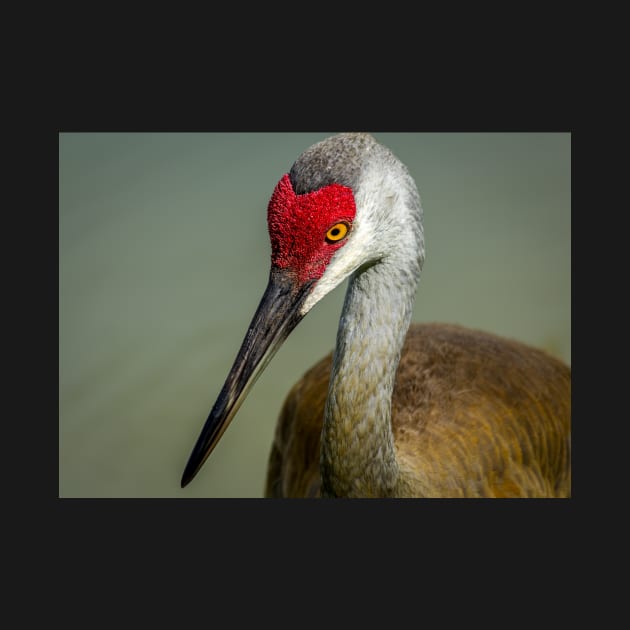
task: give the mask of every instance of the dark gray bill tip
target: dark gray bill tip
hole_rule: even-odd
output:
[[[205,423],[188,461],[181,480],[181,488],[185,487],[196,475],[216,445],[253,385],[275,353],[302,318],[301,308],[313,285],[312,281],[300,284],[296,280],[295,275],[272,267],[267,287],[251,322],[240,349],[218,397]]]

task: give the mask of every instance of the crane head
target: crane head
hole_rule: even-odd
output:
[[[258,377],[289,334],[315,303],[307,300],[313,288],[322,277],[336,252],[345,245],[352,231],[356,210],[353,192],[349,187],[333,183],[311,192],[300,195],[295,194],[288,173],[277,184],[268,205],[268,225],[272,251],[269,281],[232,368],[191,454],[181,482],[182,487],[188,484],[197,473],[214,448]]]

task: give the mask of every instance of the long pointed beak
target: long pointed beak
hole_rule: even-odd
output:
[[[238,354],[190,456],[181,481],[181,488],[185,487],[196,475],[216,445],[257,379],[276,352],[302,318],[301,307],[309,293],[313,282],[299,284],[293,274],[274,267],[271,271],[268,284],[250,325]]]

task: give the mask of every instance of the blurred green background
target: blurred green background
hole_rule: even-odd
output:
[[[276,418],[289,387],[310,365],[333,348],[345,283],[315,307],[292,334],[257,383],[196,479],[184,491],[178,486],[187,459],[231,365],[267,282],[270,249],[266,228],[266,206],[274,186],[304,149],[332,133],[60,133],[59,138],[59,497],[261,497]],[[570,133],[373,133],[407,165],[418,184],[424,207],[427,255],[414,312],[414,320],[453,322],[498,333],[541,347],[571,363],[571,138]]]

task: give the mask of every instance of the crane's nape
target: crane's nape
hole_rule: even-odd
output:
[[[345,279],[349,279],[334,352],[309,371],[289,393],[279,419],[269,461],[266,496],[389,497],[419,496],[570,496],[570,368],[542,351],[488,334],[445,325],[410,325],[414,300],[424,260],[423,210],[416,185],[405,165],[367,133],[337,134],[306,149],[276,185],[266,210],[272,257],[268,284],[234,362],[190,456],[181,481],[182,488],[194,478],[232,420],[249,391],[287,337],[311,308]]]

